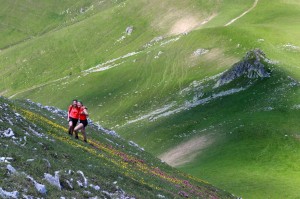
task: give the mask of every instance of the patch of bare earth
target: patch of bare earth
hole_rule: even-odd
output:
[[[198,26],[199,26],[199,22],[196,18],[196,17],[191,16],[187,16],[180,19],[175,22],[170,31],[170,34],[175,35],[180,34],[186,32],[188,32],[192,30]]]
[[[160,155],[159,158],[163,161],[172,166],[180,166],[187,163],[193,161],[196,156],[200,154],[202,150],[206,148],[213,143],[214,139],[209,135],[205,135],[203,136],[197,137],[190,140],[177,146],[170,150]]]
[[[144,13],[148,13],[150,9],[153,12],[159,13],[153,19],[151,25],[155,28],[166,31],[166,35],[176,35],[184,33],[189,32],[200,27],[208,22],[216,16],[216,14],[209,14],[205,12],[193,9],[183,9],[170,5],[171,3],[168,1],[155,1],[146,6]],[[187,3],[181,3],[184,5]]]
[[[170,30],[169,34],[174,35],[176,35],[184,33],[189,32],[200,27],[208,22],[216,16],[215,14],[208,17],[209,18],[202,19],[199,17],[191,15],[184,16],[176,20],[173,24]]]

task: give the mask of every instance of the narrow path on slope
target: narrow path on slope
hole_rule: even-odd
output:
[[[257,5],[259,0],[255,0],[255,1],[252,7],[250,8],[239,16],[231,20],[231,21],[224,25],[224,26],[228,26],[235,22],[235,21],[239,19],[254,9]]]

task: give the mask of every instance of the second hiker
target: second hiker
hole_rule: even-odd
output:
[[[71,102],[73,103],[69,106],[68,111],[67,119],[69,123],[69,127],[68,132],[70,135],[73,135],[73,132],[76,125],[78,121],[79,115],[79,110],[80,110],[77,105],[78,101],[75,99]]]
[[[77,104],[78,109],[79,107],[79,124],[75,127],[74,132],[75,130],[75,138],[78,139],[78,132],[80,129],[82,133],[84,138],[84,141],[87,142],[86,134],[85,129],[85,128],[88,124],[87,118],[89,114],[88,115],[87,108],[88,107],[83,106],[82,102],[78,101]]]

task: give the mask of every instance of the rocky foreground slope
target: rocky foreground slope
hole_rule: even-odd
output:
[[[47,107],[28,101],[12,102],[0,97],[0,179],[0,197],[6,198],[131,198],[234,198],[233,196],[206,183],[176,170],[145,152],[133,142],[128,142],[119,137],[114,131],[107,130],[91,121],[88,130],[88,143],[83,143],[81,136],[79,140],[75,140],[67,134],[65,112],[52,107]]]

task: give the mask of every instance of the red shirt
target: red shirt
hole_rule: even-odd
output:
[[[87,115],[83,112],[85,111],[83,110],[88,108],[84,106],[80,108],[79,115],[79,119],[82,120],[87,120]]]
[[[74,107],[71,105],[70,105],[68,110],[69,116],[70,117],[77,119],[79,119],[79,108],[78,107]]]

